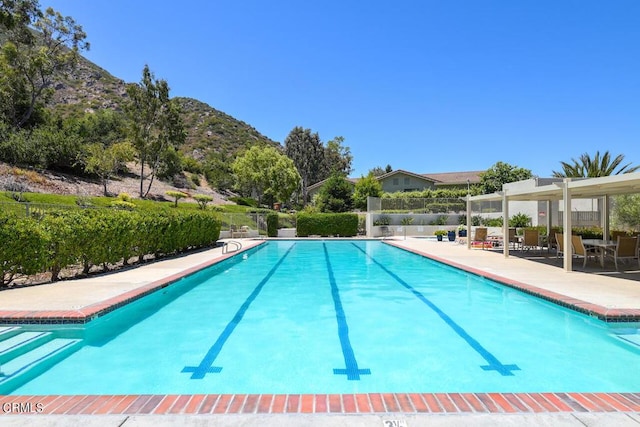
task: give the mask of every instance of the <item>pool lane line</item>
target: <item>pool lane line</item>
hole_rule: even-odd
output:
[[[491,353],[487,350],[450,317],[435,304],[422,294],[370,255],[363,249],[355,243],[351,243],[371,260],[399,283],[406,288],[430,308],[448,325],[476,351],[489,364],[479,366],[486,371],[494,370],[505,376],[514,376],[512,370],[521,370],[516,364],[503,364]]]
[[[323,247],[329,278],[338,328],[338,334],[345,363],[346,369],[333,369],[334,375],[346,375],[348,380],[360,380],[360,375],[371,375],[370,369],[360,369],[357,362],[354,351],[351,345],[349,335],[349,329],[345,313],[342,304],[338,287],[331,264],[327,248],[324,242]]]
[[[182,371],[184,373],[192,372],[191,379],[203,379],[207,373],[221,373],[222,367],[212,366],[215,360],[221,351],[227,340],[241,321],[244,315],[253,301],[254,301],[265,285],[270,279],[292,250],[297,243],[294,243],[277,262],[267,274],[260,282],[249,296],[244,302],[204,357],[198,366],[185,366]]]

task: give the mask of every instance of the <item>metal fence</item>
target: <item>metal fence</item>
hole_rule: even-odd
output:
[[[418,213],[433,214],[440,213],[444,214],[461,213],[466,211],[466,200],[458,198],[382,198],[368,197],[367,212],[374,212],[401,213]]]
[[[601,225],[602,212],[598,211],[571,211],[571,221],[573,226],[597,226]],[[558,211],[558,222],[560,225],[563,223],[564,213],[563,211]]]

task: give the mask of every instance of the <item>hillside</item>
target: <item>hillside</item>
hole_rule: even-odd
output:
[[[87,196],[103,196],[103,186],[98,180],[57,172],[44,170],[24,169],[10,166],[0,161],[0,189],[16,188],[20,191],[64,195]],[[200,185],[194,190],[180,186],[155,179],[148,197],[157,200],[169,200],[170,196],[165,195],[167,191],[181,191],[189,195],[198,194],[210,195],[213,199],[212,204],[227,204],[232,203],[227,200],[227,196],[219,193],[208,186],[206,180],[200,178]],[[116,177],[108,182],[108,191],[115,195],[125,192],[134,198],[138,197],[140,181],[138,176],[133,172],[125,176]],[[183,201],[189,203],[196,203],[192,198],[188,198]],[[136,170],[132,164],[130,170]]]
[[[187,155],[201,160],[209,151],[221,153],[228,157],[232,157],[240,150],[258,143],[262,143],[280,147],[280,144],[263,135],[248,124],[218,110],[201,101],[190,98],[176,97],[182,109],[182,117],[187,135],[186,143],[180,149]],[[71,75],[59,78],[55,85],[55,92],[50,107],[67,115],[77,115],[102,109],[120,110],[126,95],[126,82],[113,76],[106,70],[82,57],[76,69]]]

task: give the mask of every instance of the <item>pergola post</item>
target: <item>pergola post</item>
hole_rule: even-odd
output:
[[[563,257],[563,266],[565,271],[568,272],[572,271],[572,266],[573,252],[571,236],[572,234],[571,207],[571,193],[569,187],[570,178],[565,178],[562,185],[564,214],[563,217],[563,246],[564,250]]]
[[[503,222],[503,254],[505,258],[509,258],[509,216],[508,199],[506,190],[502,190],[502,200]]]
[[[466,197],[467,205],[466,219],[467,229],[467,249],[471,249],[471,203],[470,196],[468,193]]]
[[[550,200],[546,200],[546,218],[547,236],[551,236],[552,224],[552,201]],[[548,237],[548,246],[550,243],[550,237]],[[548,249],[550,250],[550,246]]]
[[[610,240],[610,220],[609,216],[610,210],[610,198],[608,194],[604,194],[602,202],[601,219],[601,223],[603,231],[603,240]]]

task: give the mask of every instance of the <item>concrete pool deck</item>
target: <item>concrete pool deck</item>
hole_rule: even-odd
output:
[[[601,425],[640,426],[640,384],[636,393],[380,393],[333,395],[195,395],[73,396],[0,396],[0,424],[9,426],[52,425],[162,426],[166,425],[233,426],[237,425],[290,426],[383,426],[534,425],[596,426]],[[582,272],[565,273],[561,267],[515,257],[504,258],[502,253],[479,250],[467,250],[465,245],[421,239],[389,240],[385,242],[502,282],[586,313],[618,320],[640,320],[640,281]],[[0,323],[83,323],[167,285],[185,275],[229,257],[218,248],[146,264],[140,267],[88,278],[0,292]],[[262,243],[262,241],[242,240],[245,249]]]

